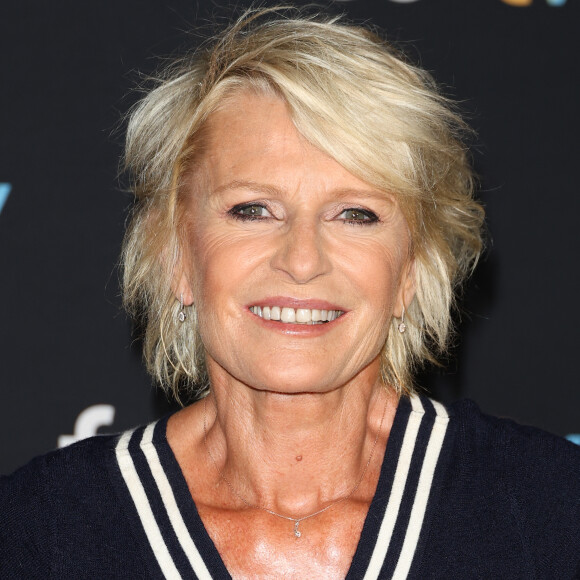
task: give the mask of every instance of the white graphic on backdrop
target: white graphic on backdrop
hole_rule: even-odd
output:
[[[58,447],[61,448],[83,439],[96,435],[99,428],[103,426],[110,426],[113,422],[115,414],[115,407],[107,404],[97,404],[84,409],[78,416],[75,422],[73,434],[61,435],[58,438]]]

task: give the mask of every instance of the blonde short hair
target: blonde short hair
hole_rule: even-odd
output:
[[[153,376],[179,400],[181,394],[201,394],[207,387],[203,352],[193,307],[184,324],[178,321],[179,304],[172,289],[183,240],[181,192],[185,174],[194,172],[202,147],[203,128],[209,116],[239,90],[272,91],[286,101],[297,130],[319,149],[331,156],[355,176],[396,197],[409,226],[417,293],[406,311],[407,332],[400,334],[394,318],[382,354],[383,381],[403,393],[412,392],[412,375],[418,364],[434,360],[446,349],[451,327],[450,312],[458,286],[470,274],[482,248],[483,208],[473,199],[474,179],[463,139],[466,128],[448,100],[441,95],[428,73],[408,63],[401,54],[372,31],[345,23],[337,17],[312,16],[291,8],[249,10],[232,25],[190,55],[164,69],[153,88],[133,109],[128,125],[125,160],[137,201],[122,251],[124,304],[144,324],[144,357]]]

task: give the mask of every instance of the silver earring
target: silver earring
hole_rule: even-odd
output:
[[[406,325],[404,321],[405,312],[405,308],[403,304],[402,310],[401,321],[398,326],[398,329],[401,334],[403,334],[406,330]]]
[[[187,316],[185,312],[184,313],[183,293],[181,293],[180,298],[180,310],[178,314],[178,320],[183,323],[185,320]]]

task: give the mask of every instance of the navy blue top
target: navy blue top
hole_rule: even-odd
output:
[[[347,578],[484,579],[580,579],[580,447],[543,431],[481,414],[475,403],[464,401],[445,407],[422,396],[401,400],[388,441],[379,480]],[[0,478],[0,579],[184,578],[231,578],[199,516],[182,473],[166,439],[166,419],[118,436],[96,436],[35,459],[11,476]]]

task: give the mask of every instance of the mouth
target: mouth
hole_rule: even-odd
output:
[[[335,320],[344,314],[344,311],[338,310],[310,309],[273,306],[252,306],[248,309],[255,315],[266,320],[276,321],[287,324],[317,325],[329,323]]]

